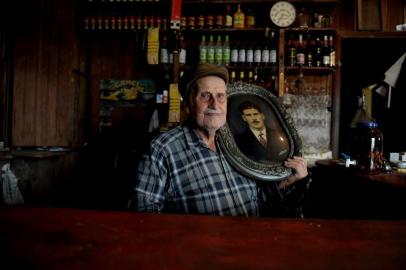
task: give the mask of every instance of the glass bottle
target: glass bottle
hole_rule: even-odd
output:
[[[230,61],[232,66],[238,66],[239,49],[239,43],[240,42],[236,41],[232,43],[232,45],[230,55]]]
[[[222,44],[221,35],[219,35],[218,34],[217,39],[215,46],[214,63],[218,65],[222,65],[223,49]]]
[[[232,28],[233,26],[233,15],[231,10],[231,6],[229,3],[226,7],[225,20],[225,27],[228,28]]]
[[[329,46],[330,66],[333,67],[335,66],[335,55],[334,42],[333,37],[331,34],[329,37]]]
[[[269,56],[269,61],[272,66],[273,66],[277,64],[277,58],[278,60],[277,53],[277,43],[275,39],[275,34],[272,30],[271,35],[270,43]]]
[[[247,14],[246,18],[246,22],[245,24],[247,28],[254,28],[255,26],[255,17],[254,12],[250,9],[249,8]]]
[[[202,35],[201,42],[199,48],[199,53],[200,63],[207,63],[207,53],[206,36],[204,35]]]
[[[215,48],[214,39],[213,35],[210,35],[209,38],[209,42],[207,46],[207,62],[212,64],[214,63],[215,53]]]
[[[287,48],[288,46],[288,65],[291,66],[295,66],[296,64],[296,49],[293,38],[293,35],[290,35],[290,39],[289,37]]]
[[[179,37],[179,63],[182,65],[186,64],[186,54],[187,56],[186,46],[183,33]]]
[[[303,35],[299,33],[298,44],[296,51],[296,64],[300,66],[303,66],[305,63],[305,50],[303,40]]]
[[[234,14],[233,17],[233,22],[234,28],[240,29],[245,27],[245,14],[241,11],[241,7],[239,3],[238,5],[237,10]]]
[[[368,174],[377,174],[382,171],[384,162],[383,157],[383,136],[381,132],[378,128],[377,122],[372,121],[366,122],[361,122],[357,124],[356,128],[356,132],[353,153],[354,151],[354,157],[357,162],[357,168],[362,172]]]
[[[222,52],[222,59],[223,65],[228,66],[230,63],[230,48],[229,39],[229,35],[226,35],[225,38],[223,45]]]

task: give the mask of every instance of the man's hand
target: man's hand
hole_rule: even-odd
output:
[[[305,158],[293,156],[295,157],[291,158],[290,158],[283,162],[286,167],[292,168],[294,171],[294,173],[279,183],[278,187],[279,189],[284,188],[292,184],[301,179],[305,178],[308,174],[307,167],[307,162]]]

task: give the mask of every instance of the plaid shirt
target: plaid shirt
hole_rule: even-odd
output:
[[[268,192],[260,192],[256,182],[240,174],[231,167],[219,149],[217,152],[210,150],[207,146],[188,125],[184,124],[158,136],[152,141],[150,153],[144,156],[139,165],[133,203],[138,211],[199,214],[243,216],[259,216],[259,201],[264,201],[263,196],[257,196]],[[272,182],[274,189],[276,185]]]

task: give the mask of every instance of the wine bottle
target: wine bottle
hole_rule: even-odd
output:
[[[230,55],[230,62],[232,66],[237,66],[238,64],[238,60],[239,54],[238,45],[239,45],[238,41],[236,41],[232,43],[232,45]]]
[[[213,35],[210,35],[209,38],[209,42],[207,46],[207,62],[210,63],[214,63],[215,54],[215,50],[214,39]]]
[[[204,35],[202,35],[201,42],[199,48],[199,53],[200,63],[207,63],[207,51],[206,36]]]
[[[230,63],[230,50],[229,37],[227,34],[225,37],[225,40],[223,44],[222,53],[222,61],[223,65],[228,66]]]
[[[275,34],[272,30],[271,35],[270,41],[269,58],[269,63],[273,66],[275,66],[277,63],[277,43],[275,39]]]
[[[217,39],[215,46],[214,61],[214,63],[218,65],[222,65],[223,48],[222,46],[221,35],[219,35],[218,34]]]

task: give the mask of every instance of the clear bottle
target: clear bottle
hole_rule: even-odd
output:
[[[357,168],[362,172],[368,174],[377,174],[381,172],[383,168],[384,163],[383,156],[383,136],[381,132],[378,128],[377,122],[372,121],[367,122],[362,122],[357,124],[356,129],[356,134],[354,140],[354,147],[353,151],[357,164]]]

